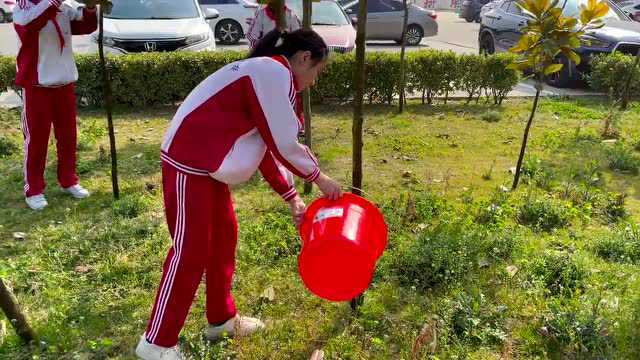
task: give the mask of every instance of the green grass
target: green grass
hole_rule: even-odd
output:
[[[328,359],[410,359],[418,335],[437,332],[437,342],[416,347],[417,358],[497,359],[596,358],[634,359],[639,352],[640,292],[637,223],[640,219],[640,182],[637,175],[610,164],[635,164],[640,129],[638,105],[622,115],[619,125],[623,137],[614,145],[600,141],[601,120],[607,114],[606,103],[591,99],[565,100],[544,99],[533,127],[521,188],[512,194],[501,191],[501,185],[509,188],[530,101],[513,100],[500,107],[456,103],[428,107],[412,103],[405,114],[397,115],[394,107],[372,106],[366,107],[364,192],[383,209],[390,229],[390,243],[359,313],[353,314],[347,304],[328,303],[309,294],[297,274],[297,257],[300,244],[286,207],[259,177],[233,189],[240,229],[235,296],[241,313],[264,318],[270,330],[261,336],[210,344],[201,337],[206,324],[202,288],[181,335],[180,345],[193,359],[308,359],[314,349],[324,349]],[[0,110],[0,140],[6,150],[0,158],[0,274],[16,296],[41,340],[30,347],[20,344],[7,319],[0,316],[0,359],[133,359],[133,349],[147,322],[169,241],[162,205],[159,142],[175,109],[169,108],[116,111],[122,200],[112,201],[107,143],[100,112],[85,110],[80,113],[79,169],[84,185],[93,192],[89,199],[79,202],[62,195],[55,182],[53,147],[47,172],[49,208],[40,214],[28,210],[23,200],[19,121],[19,112]],[[349,106],[317,106],[314,121],[314,142],[323,170],[345,183],[351,183],[351,122]],[[267,287],[273,287],[276,299],[268,301],[260,296]],[[26,232],[25,240],[14,239],[13,232]],[[317,191],[305,199],[309,202],[318,195]]]

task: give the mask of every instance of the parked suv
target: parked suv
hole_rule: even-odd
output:
[[[401,43],[404,14],[404,9],[403,2],[398,0],[367,0],[367,40],[392,40]],[[423,37],[435,36],[438,32],[437,15],[435,11],[431,10],[427,10],[415,5],[410,4],[407,31],[407,44],[413,46],[419,44]],[[343,6],[347,14],[352,18],[357,19],[359,10],[359,2],[357,0]]]
[[[219,15],[215,9],[202,10],[195,0],[112,0],[113,8],[110,14],[105,16],[104,23],[104,40],[105,50],[111,53],[119,54],[139,52],[170,51],[192,51],[215,50],[215,43],[212,31],[206,20],[216,19]],[[97,36],[95,32],[92,39],[97,43]]]
[[[480,22],[480,18],[481,8],[485,5],[491,1],[489,0],[463,0],[460,12],[459,17],[464,19],[468,22]]]
[[[259,6],[256,2],[244,0],[199,0],[200,5],[205,11],[208,9],[215,9],[220,13],[220,17],[209,22],[211,27],[214,32],[215,37],[221,44],[230,45],[238,43],[241,39],[245,37],[249,27],[248,19],[252,19]]]
[[[634,22],[621,11],[615,4],[608,2],[610,9],[603,19],[605,24],[602,28],[590,31],[582,37],[582,46],[576,50],[581,57],[581,62],[578,66],[563,56],[558,56],[558,62],[565,65],[561,71],[548,78],[547,81],[550,85],[558,87],[567,87],[579,79],[581,74],[588,72],[590,59],[592,55],[604,53],[621,52],[626,54],[635,55],[640,48],[640,23]],[[521,29],[527,25],[527,18],[518,6],[515,0],[504,0],[497,6],[483,15],[478,39],[480,52],[484,53],[505,52],[516,44],[522,34]],[[588,0],[567,0],[563,11],[564,15],[579,18],[579,10],[581,5],[585,5]]]
[[[15,5],[15,0],[0,0],[0,23],[9,22],[13,21],[12,20],[13,9]]]

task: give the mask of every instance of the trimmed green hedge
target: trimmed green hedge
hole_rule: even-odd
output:
[[[590,64],[591,68],[591,72],[587,77],[588,82],[593,89],[610,95],[614,101],[620,101],[624,95],[624,90],[629,76],[633,76],[629,92],[632,98],[637,98],[640,93],[640,67],[634,67],[635,57],[618,53],[594,56]]]
[[[169,104],[182,101],[194,87],[212,73],[228,63],[245,58],[245,52],[220,51],[214,52],[189,53],[185,52],[133,54],[108,58],[108,63],[111,69],[114,99],[117,104],[137,107],[161,104]],[[480,97],[483,92],[497,104],[515,87],[519,80],[519,73],[505,68],[512,58],[508,53],[486,57],[475,55],[457,55],[451,52],[428,50],[407,53],[407,91],[422,94],[424,102],[432,103],[436,96],[448,97],[453,91],[462,90],[469,94],[469,99]],[[399,76],[400,60],[398,54],[386,52],[367,52],[367,82],[365,92],[366,100],[370,103],[392,103],[399,93]],[[354,54],[336,55],[329,64],[312,91],[314,102],[335,101],[347,101],[353,96],[353,78],[355,59]],[[78,55],[76,59],[80,76],[77,86],[78,101],[83,105],[95,106],[102,103],[102,76],[97,55]],[[0,91],[14,87],[15,71],[15,57],[0,57]]]

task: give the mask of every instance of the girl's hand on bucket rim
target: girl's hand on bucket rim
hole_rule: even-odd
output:
[[[330,200],[335,200],[339,199],[342,195],[343,191],[341,185],[337,182],[323,173],[321,173],[315,182],[323,194]]]
[[[302,221],[304,215],[306,211],[306,206],[304,202],[300,196],[296,195],[293,199],[289,200],[289,205],[292,216],[296,227],[299,227]]]

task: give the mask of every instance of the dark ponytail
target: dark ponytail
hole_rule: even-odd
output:
[[[301,29],[289,33],[285,32],[280,32],[277,28],[267,34],[258,42],[253,50],[249,54],[248,58],[259,57],[268,57],[280,55],[290,58],[299,51],[309,51],[311,54],[311,59],[317,62],[326,59],[328,52],[328,48],[324,41],[315,31]]]

